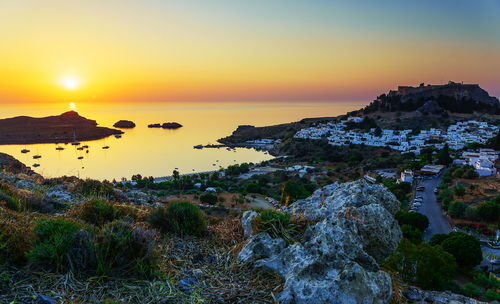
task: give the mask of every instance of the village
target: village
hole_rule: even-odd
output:
[[[421,130],[418,134],[414,134],[414,130],[398,130],[384,129],[377,135],[374,127],[367,132],[356,130],[347,130],[347,122],[359,123],[363,121],[363,117],[349,117],[348,119],[337,123],[331,122],[314,127],[303,129],[297,132],[294,137],[302,139],[327,139],[330,145],[339,146],[354,144],[364,144],[370,146],[388,147],[401,152],[412,152],[418,156],[423,148],[429,148],[442,149],[446,143],[450,149],[457,150],[464,149],[471,143],[485,144],[489,138],[495,137],[500,127],[483,122],[472,120],[451,125],[445,130],[433,128],[426,130]],[[498,153],[488,149],[481,149],[478,153],[465,152],[459,160],[455,160],[460,164],[468,164],[476,168],[477,172],[481,176],[496,174],[494,163],[498,157]]]

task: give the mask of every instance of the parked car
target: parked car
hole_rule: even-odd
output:
[[[434,194],[438,194],[439,193],[439,189],[437,188],[434,189]]]
[[[419,191],[424,191],[425,189],[425,187],[424,186],[420,186],[416,188],[418,192]]]

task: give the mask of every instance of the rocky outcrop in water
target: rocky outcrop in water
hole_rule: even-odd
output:
[[[341,184],[336,183],[317,190],[311,197],[294,203],[285,210],[296,216],[301,216],[310,221],[302,237],[296,242],[290,245],[280,238],[273,239],[268,233],[253,234],[246,242],[238,257],[239,263],[276,272],[284,279],[284,290],[277,296],[279,303],[388,303],[392,295],[392,285],[390,276],[379,269],[379,264],[395,251],[402,236],[398,223],[393,216],[399,209],[400,203],[390,191],[381,185],[367,183],[364,179],[353,182]],[[251,214],[244,214],[245,219],[251,218]],[[245,225],[247,235],[249,225]]]
[[[128,120],[121,120],[117,122],[113,125],[113,126],[117,128],[133,128],[137,125],[133,122]]]
[[[165,122],[167,123],[160,124],[158,123],[154,124],[150,124],[149,123],[148,128],[155,128],[172,129],[177,129],[182,127],[183,126],[179,123],[175,122]]]

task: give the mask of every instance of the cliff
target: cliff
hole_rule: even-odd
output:
[[[36,118],[25,116],[3,119],[0,120],[0,144],[23,144],[46,143],[55,143],[70,142],[76,139],[77,141],[101,139],[114,134],[122,134],[123,132],[119,130],[103,127],[98,127],[96,121],[85,118],[73,111],[69,111],[58,116],[52,116],[40,118]]]

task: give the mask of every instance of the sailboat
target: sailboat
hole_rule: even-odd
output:
[[[39,159],[43,156],[39,155],[35,155],[34,154],[33,159]]]
[[[34,166],[32,167],[38,167],[41,165],[37,163],[36,163],[32,165]]]
[[[61,151],[65,149],[62,147],[56,147],[57,152],[58,151]]]
[[[74,130],[74,138],[72,143],[71,144],[75,146],[80,145],[80,142],[76,140],[76,133]]]
[[[22,148],[21,153],[26,154],[24,153],[28,153],[31,151],[27,149],[23,149]]]

